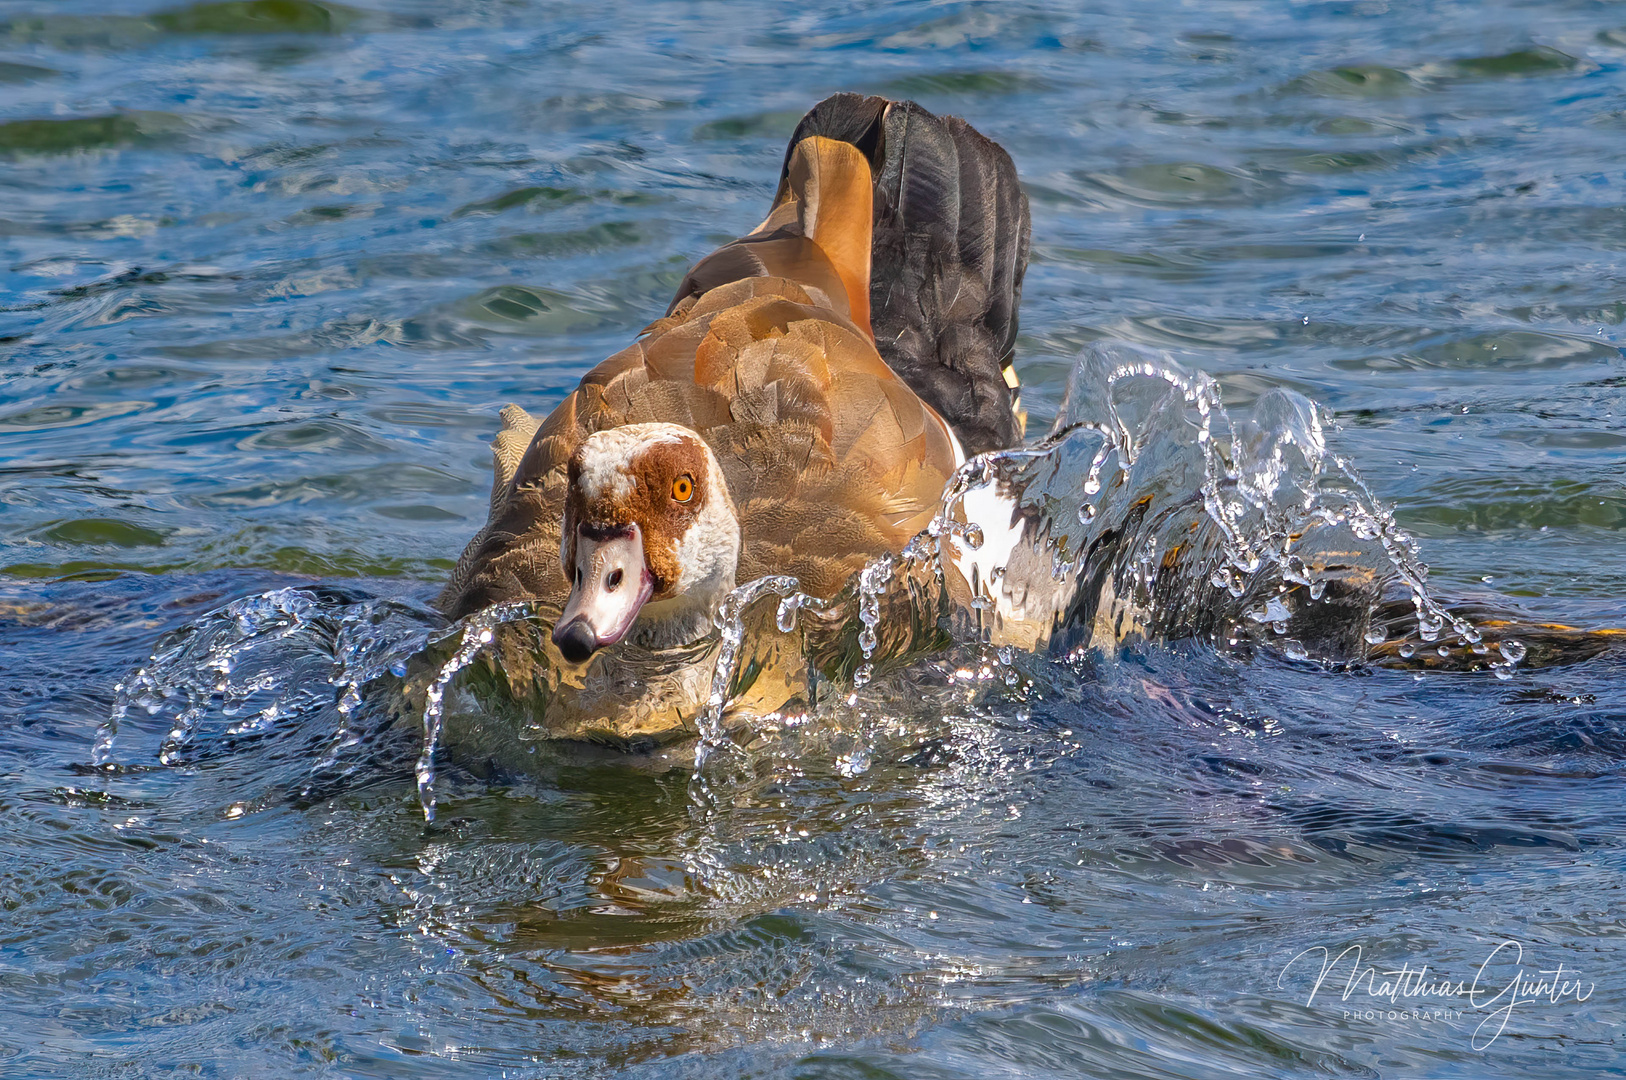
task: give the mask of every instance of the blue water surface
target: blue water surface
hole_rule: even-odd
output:
[[[1329,408],[1332,440],[1423,544],[1437,590],[1584,627],[1626,626],[1626,9],[1605,2],[744,3],[228,0],[162,8],[147,0],[0,0],[0,1076],[777,1076],[790,1077],[1598,1076],[1626,1071],[1626,672],[1618,653],[1515,677],[1318,669],[1176,644],[1044,669],[1038,696],[869,703],[867,716],[918,734],[859,770],[840,741],[812,742],[701,810],[685,776],[582,763],[522,782],[466,775],[435,829],[425,830],[399,740],[386,731],[346,781],[305,784],[325,732],[309,728],[216,739],[180,768],[92,769],[94,730],[160,635],[237,596],[310,583],[417,602],[430,597],[485,514],[498,409],[515,401],[540,414],[659,313],[691,260],[760,221],[796,118],[835,90],[888,94],[966,117],[1010,150],[1032,201],[1033,241],[1017,354],[1033,431],[1049,424],[1081,345],[1125,338],[1212,374],[1236,406],[1286,386]],[[1473,998],[1346,997],[1343,968],[1310,999],[1319,952],[1354,945],[1373,966],[1495,986]],[[1561,965],[1589,990],[1528,994],[1491,1042],[1509,978]]]

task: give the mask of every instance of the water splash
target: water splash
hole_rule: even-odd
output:
[[[443,727],[446,692],[457,675],[472,663],[481,652],[495,640],[495,631],[499,626],[532,618],[538,614],[537,605],[530,601],[515,601],[499,604],[469,616],[460,623],[461,640],[458,648],[442,665],[426,691],[422,719],[423,736],[421,749],[414,771],[420,803],[426,823],[434,823],[436,814],[436,798],[434,790],[436,771],[434,760]],[[449,640],[451,634],[434,644]]]
[[[398,678],[405,675],[407,660],[426,645],[430,632],[425,629],[402,635],[393,623],[394,610],[378,604],[360,604],[328,615],[338,623],[332,651],[340,660],[328,681],[337,691],[335,729],[327,748],[312,771],[322,773],[336,768],[344,752],[361,741],[362,735],[355,722],[366,685],[388,673]]]
[[[775,621],[783,630],[786,610],[793,613],[805,606],[811,609],[822,607],[822,602],[799,592],[800,583],[795,577],[776,575],[762,578],[735,588],[722,599],[712,617],[721,641],[705,707],[698,720],[699,738],[695,748],[694,775],[699,780],[708,756],[726,739],[723,717],[731,696],[731,690],[738,673],[741,646],[746,636],[745,616],[749,608],[761,598],[772,595],[782,598]]]
[[[793,633],[797,626],[800,609],[806,598],[803,594],[796,592],[791,595],[784,597],[776,610],[776,627],[780,633],[787,634]]]
[[[881,597],[890,583],[894,580],[898,566],[897,560],[888,554],[870,562],[858,575],[858,619],[861,625],[857,640],[864,662],[854,672],[854,686],[860,687],[868,683],[873,676],[873,658],[879,642],[878,630],[881,619]]]
[[[244,736],[284,727],[332,707],[336,719],[326,748],[312,767],[313,774],[336,767],[344,750],[361,740],[355,723],[363,688],[424,646],[433,630],[443,622],[438,614],[409,602],[368,598],[358,601],[316,588],[284,588],[236,600],[204,615],[162,639],[142,666],[115,686],[114,704],[95,737],[91,760],[97,767],[113,767],[117,740],[133,715],[171,716],[155,755],[161,766],[183,765],[207,721],[217,720],[223,736]]]
[[[949,596],[960,641],[990,645],[967,669],[978,683],[1023,685],[1017,654],[1034,651],[1064,656],[1139,640],[1205,639],[1224,651],[1266,648],[1292,661],[1354,663],[1377,655],[1407,661],[1449,632],[1471,660],[1488,652],[1482,634],[1468,619],[1450,612],[1430,593],[1417,542],[1401,529],[1348,461],[1329,450],[1322,415],[1313,402],[1288,390],[1268,391],[1243,415],[1228,413],[1215,380],[1129,346],[1103,342],[1085,351],[1069,379],[1067,399],[1051,433],[1035,445],[974,457],[952,476],[933,522],[899,554],[867,563],[844,596],[826,602],[799,594],[790,578],[772,578],[736,589],[716,615],[722,646],[701,727],[695,774],[722,737],[721,719],[747,638],[746,608],[768,592],[782,597],[775,622],[779,633],[793,633],[803,609],[853,621],[858,655],[848,668],[854,692],[870,684],[899,595],[909,588],[916,613]],[[1505,651],[1488,668],[1503,679],[1524,654]],[[1412,612],[1409,626],[1394,621],[1397,588]]]
[[[1128,346],[1106,343],[1088,348],[1071,373],[1065,403],[1050,434],[1031,446],[974,457],[956,471],[930,524],[899,553],[870,561],[843,595],[827,600],[804,595],[790,576],[767,577],[732,590],[715,612],[715,648],[674,652],[674,663],[712,666],[696,724],[695,777],[725,738],[724,720],[755,634],[795,635],[813,673],[867,688],[879,667],[944,646],[943,627],[978,656],[965,667],[976,683],[1022,690],[1020,655],[1070,656],[1138,640],[1202,639],[1222,650],[1270,649],[1291,660],[1333,664],[1381,655],[1408,663],[1461,650],[1463,660],[1506,679],[1527,654],[1523,644],[1504,639],[1493,655],[1480,630],[1431,596],[1419,550],[1345,459],[1328,450],[1323,419],[1315,404],[1287,390],[1270,390],[1244,416],[1227,413],[1214,380]],[[459,641],[423,692],[423,739],[414,774],[426,819],[434,821],[436,760],[450,687],[508,623],[548,618],[528,601],[488,608],[431,642],[444,622],[433,612],[389,601],[346,601],[306,587],[237,600],[165,639],[143,666],[118,685],[113,706],[95,741],[94,761],[108,766],[120,728],[136,713],[171,714],[157,757],[162,765],[182,763],[205,721],[218,713],[227,735],[251,735],[331,707],[334,721],[313,772],[329,771],[362,738],[356,719],[366,684],[386,673],[405,675],[405,660],[429,645]],[[780,598],[771,624],[747,623],[752,606],[769,595]],[[550,729],[544,700],[532,727],[544,738]],[[1409,620],[1396,620],[1395,596],[1409,607]]]
[[[1292,659],[1356,662],[1402,638],[1433,643],[1449,632],[1471,657],[1483,642],[1481,631],[1432,597],[1416,541],[1399,527],[1349,462],[1329,450],[1319,408],[1303,396],[1279,388],[1266,393],[1242,416],[1228,413],[1213,379],[1131,346],[1101,342],[1087,349],[1072,371],[1064,405],[1050,435],[1032,448],[991,454],[969,464],[949,487],[941,518],[970,518],[970,498],[979,489],[999,489],[1021,527],[1009,562],[965,583],[966,604],[994,623],[996,633],[1058,652],[1144,639],[1204,638],[1222,649],[1268,647]],[[1407,629],[1394,624],[1391,599],[1397,588],[1408,598],[1414,619]]]
[[[183,704],[177,710],[157,756],[163,765],[177,762],[212,698],[219,698],[222,715],[233,716],[241,711],[241,703],[270,685],[263,676],[234,681],[231,676],[242,654],[281,640],[309,625],[311,612],[317,608],[316,595],[301,589],[283,589],[235,601],[182,629],[150,655],[147,664],[115,687],[115,701],[107,720],[99,727],[93,749],[93,765],[104,766],[111,762],[116,737],[133,704],[152,716],[161,713],[169,701],[179,699]],[[240,732],[271,725],[282,710],[283,703],[276,699],[262,709],[255,721],[233,725]]]

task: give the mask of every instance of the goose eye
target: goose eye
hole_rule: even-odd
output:
[[[694,484],[690,475],[684,474],[675,479],[672,486],[672,496],[675,501],[686,503],[692,499],[694,491]]]

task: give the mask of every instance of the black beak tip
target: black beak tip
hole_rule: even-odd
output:
[[[565,660],[573,664],[584,663],[598,647],[596,637],[584,619],[577,619],[566,625],[555,629],[552,636],[552,640]]]

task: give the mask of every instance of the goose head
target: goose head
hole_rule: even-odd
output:
[[[671,423],[640,423],[589,434],[571,457],[561,535],[561,566],[572,587],[551,638],[567,661],[583,663],[597,650],[622,640],[631,632],[653,646],[677,644],[710,627],[710,611],[735,584],[741,545],[738,519],[721,470],[711,450],[695,431]]]

